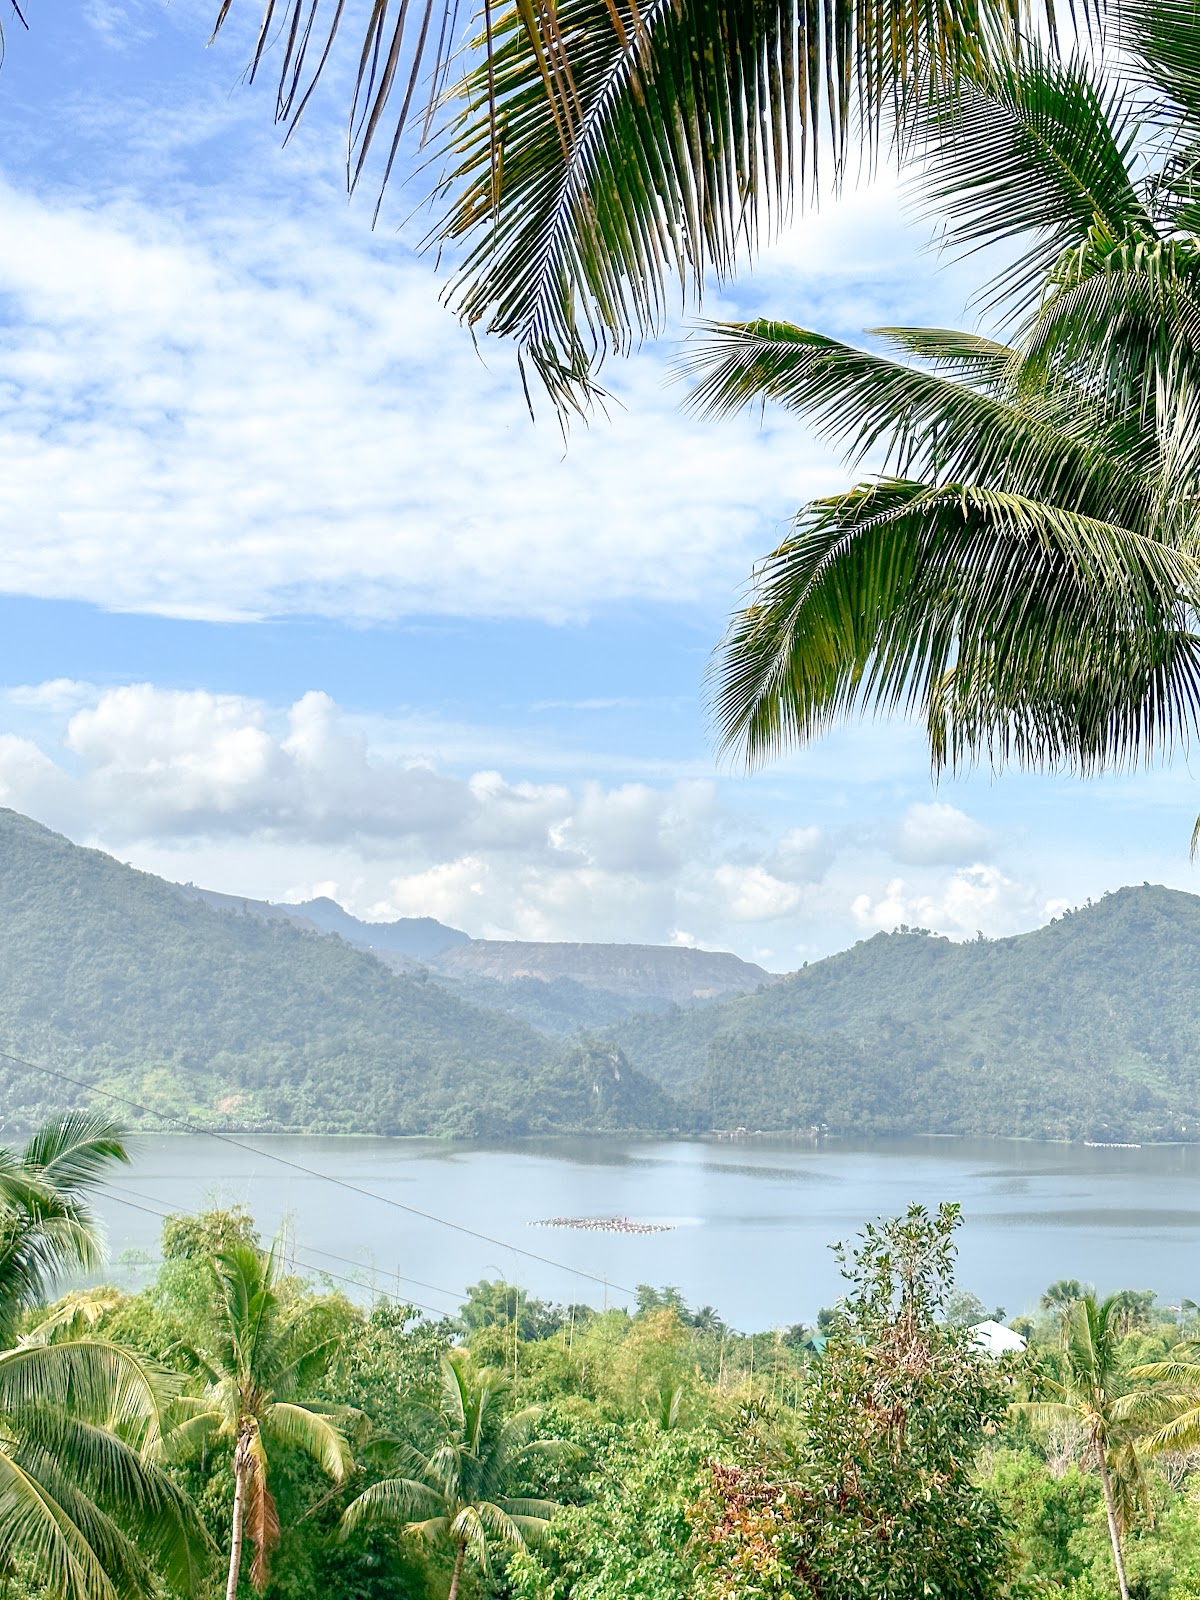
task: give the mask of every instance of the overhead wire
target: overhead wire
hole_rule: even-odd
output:
[[[174,1215],[197,1216],[195,1211],[182,1212],[165,1210],[150,1203],[143,1203],[151,1198],[138,1195],[137,1200],[127,1197],[132,1192],[118,1193],[106,1181],[103,1188],[116,1203],[164,1220]],[[329,1279],[379,1295],[380,1291],[377,1285],[348,1277],[304,1260],[297,1251],[294,1256],[296,1264]],[[437,1308],[405,1295],[404,1303],[429,1312],[439,1319],[451,1315],[443,1308]],[[322,1255],[328,1252],[315,1252]]]
[[[587,1280],[626,1295],[636,1296],[636,1289],[534,1252],[388,1196],[245,1142],[232,1135],[194,1123],[191,1119],[155,1109],[40,1063],[34,1063],[0,1049],[0,1058],[126,1107],[142,1115],[160,1118],[190,1133],[204,1136],[358,1195],[436,1224],[522,1257]]]
[[[142,1202],[141,1209],[150,1210],[157,1205],[156,1199],[106,1177],[103,1182],[106,1191],[118,1202],[122,1202],[126,1196],[130,1197],[129,1203]],[[461,1291],[452,1290],[420,1280],[395,1270],[385,1272],[388,1278],[442,1295],[458,1304]],[[306,1254],[321,1256],[360,1272],[373,1270],[367,1264],[306,1243],[303,1247]],[[160,1214],[164,1217],[181,1213],[165,1211]],[[312,1270],[326,1272],[325,1268],[313,1266]],[[183,1214],[194,1215],[198,1213],[189,1211]],[[420,1304],[414,1300],[411,1304]]]

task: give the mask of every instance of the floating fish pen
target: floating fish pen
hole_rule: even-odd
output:
[[[625,1217],[599,1218],[556,1217],[531,1221],[530,1226],[565,1228],[589,1231],[600,1231],[639,1235],[653,1234],[671,1231],[672,1225],[637,1222]]]

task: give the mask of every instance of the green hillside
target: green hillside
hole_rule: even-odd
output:
[[[1200,897],[1149,886],[1122,890],[1025,936],[959,944],[912,929],[879,935],[837,956],[809,966],[763,992],[709,1008],[629,1019],[609,1030],[633,1063],[694,1103],[711,1126],[791,1130],[824,1124],[836,1132],[931,1132],[1123,1139],[1200,1137]]]
[[[560,1129],[676,1126],[678,1113],[657,1085],[643,1081],[619,1058],[618,1087],[600,1085],[588,1064],[515,1019],[465,1003],[420,975],[396,974],[363,950],[293,924],[221,911],[96,851],[85,850],[12,811],[0,811],[0,1048],[165,1112],[229,1126],[319,1132],[506,1134]],[[5,1124],[26,1126],[80,1098],[69,1085],[0,1061]]]
[[[1200,1137],[1200,898],[1159,888],[1125,889],[1027,936],[959,944],[912,929],[880,936],[735,1000],[620,1016],[634,998],[590,991],[586,1009],[573,981],[541,984],[535,996],[478,976],[450,987],[419,970],[395,972],[369,952],[291,920],[238,914],[71,842],[8,810],[0,814],[0,1049],[173,1115],[261,1130],[489,1136],[555,1132],[736,1128],[870,1133],[930,1132],[1133,1140]],[[77,1090],[40,1072],[0,1062],[4,1122],[22,1127],[79,1099]],[[582,1043],[540,1032],[529,1020],[567,1032],[572,1016],[612,1026]]]

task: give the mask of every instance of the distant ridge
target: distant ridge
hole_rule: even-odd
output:
[[[87,1097],[38,1065],[149,1108],[161,1119],[276,1131],[492,1136],[559,1131],[668,1130],[695,1125],[659,1086],[629,1067],[618,1047],[567,1050],[514,1017],[481,1009],[418,974],[397,974],[366,951],[256,902],[179,887],[84,848],[9,809],[0,813],[0,1049],[35,1064],[31,1070],[0,1061],[0,1126],[26,1127]]]
[[[182,892],[217,909],[270,921],[289,920],[305,928],[334,934],[358,948],[367,949],[396,971],[411,971],[423,965],[437,978],[447,980],[461,998],[516,1015],[551,1034],[569,1034],[580,1028],[611,1023],[641,1008],[656,1010],[749,994],[778,977],[731,954],[677,946],[475,939],[428,916],[373,923],[356,918],[328,896],[294,904],[274,903],[203,889],[188,883]]]
[[[470,941],[469,936],[430,917],[403,918],[388,922],[367,922],[354,917],[331,898],[322,897],[292,905],[275,905],[272,909],[308,921],[361,947],[405,955],[418,960],[429,960]]]
[[[564,945],[458,939],[423,966],[392,970],[416,957],[362,947],[322,928],[304,910],[174,885],[73,843],[11,810],[0,812],[0,1049],[35,1063],[35,1071],[0,1063],[0,1125],[25,1126],[79,1098],[38,1063],[175,1118],[257,1130],[505,1136],[524,1133],[713,1130],[841,1135],[912,1133],[1065,1138],[1112,1146],[1162,1140],[1200,1141],[1200,897],[1150,885],[1123,889],[1022,936],[958,943],[912,928],[879,935],[780,980],[728,954],[639,945]],[[437,940],[455,931],[403,918]],[[725,983],[750,991],[716,999]]]
[[[646,1002],[689,1003],[750,993],[778,980],[763,969],[726,952],[711,952],[687,947],[658,945],[472,940],[444,952],[436,964],[441,972],[505,982],[532,978],[549,984],[562,979],[588,988],[609,990]]]
[[[1124,888],[1022,936],[957,943],[913,928],[881,934],[798,971],[758,994],[695,1010],[629,1018],[609,1031],[629,1059],[677,1095],[689,1096],[711,1126],[727,1129],[801,1130],[820,1127],[836,1133],[941,1133],[1089,1139],[1104,1143],[1158,1139],[1200,1140],[1200,897],[1147,885]]]

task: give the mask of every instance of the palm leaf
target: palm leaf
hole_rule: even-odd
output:
[[[1118,37],[1124,49],[1123,69],[1126,76],[1139,81],[1151,91],[1153,110],[1170,131],[1185,142],[1200,134],[1200,18],[1190,0],[1124,0],[1114,11]]]
[[[350,1502],[342,1517],[340,1534],[343,1538],[360,1528],[380,1525],[401,1526],[415,1525],[423,1512],[437,1515],[441,1499],[436,1490],[425,1483],[413,1479],[387,1478],[369,1486]]]
[[[5,1451],[0,1450],[0,1564],[7,1568],[17,1561],[27,1562],[49,1594],[60,1600],[115,1600],[116,1588],[89,1540],[61,1504],[48,1495],[31,1472],[27,1471]]]
[[[817,181],[819,151],[830,153],[833,181],[840,175],[852,126],[870,143],[917,85],[948,85],[978,54],[985,34],[1012,35],[1020,9],[1015,0],[967,0],[952,6],[925,0],[896,0],[886,8],[867,0],[650,0],[560,0],[553,6],[518,0],[493,21],[486,60],[461,85],[462,111],[448,138],[447,213],[439,231],[466,253],[448,292],[449,303],[468,324],[516,340],[518,350],[559,406],[584,405],[592,392],[594,366],[608,348],[620,351],[661,326],[672,278],[698,293],[707,274],[726,279],[739,259],[790,214],[796,198]]]
[[[272,1444],[300,1451],[310,1457],[335,1482],[341,1482],[351,1470],[353,1463],[349,1446],[342,1432],[326,1417],[298,1403],[273,1402],[262,1419],[263,1428]]]
[[[884,469],[905,477],[978,482],[1098,515],[1139,523],[1150,504],[1144,476],[1096,445],[1106,419],[1094,400],[1085,409],[1076,392],[1043,391],[1040,404],[1018,404],[923,368],[895,362],[787,323],[761,321],[747,324],[711,324],[685,361],[684,371],[700,379],[689,404],[710,416],[726,415],[754,401],[773,401],[813,418],[819,435],[843,443],[852,462],[881,455]],[[987,345],[985,377],[997,388],[1014,364],[1000,358],[998,346]],[[962,353],[977,346],[970,336],[939,332],[939,342]],[[896,336],[916,343],[912,329]]]
[[[1082,56],[1064,61],[1042,47],[1026,42],[1017,53],[974,66],[943,102],[934,101],[921,120],[921,193],[924,206],[944,220],[947,240],[966,249],[1033,237],[1022,254],[993,281],[993,296],[1030,301],[1061,253],[1081,243],[1098,224],[1114,239],[1155,237],[1153,221],[1129,173],[1138,137],[1138,108],[1132,93],[1117,79],[1106,79]]]
[[[123,1130],[110,1119],[101,1115],[77,1111],[69,1113],[43,1126],[26,1145],[21,1158],[24,1166],[36,1174],[40,1181],[65,1195],[77,1195],[90,1189],[117,1163],[129,1164],[130,1157]]]
[[[978,757],[1071,763],[1087,771],[1113,755],[1130,761],[1189,733],[1200,707],[1200,655],[1180,616],[1180,595],[1196,592],[1192,561],[1134,531],[1015,495],[958,485],[885,482],[809,506],[793,534],[762,567],[751,603],[736,616],[714,669],[716,715],[723,742],[756,760],[820,734],[835,718],[863,709],[919,712],[927,722],[935,763],[952,765]]]

